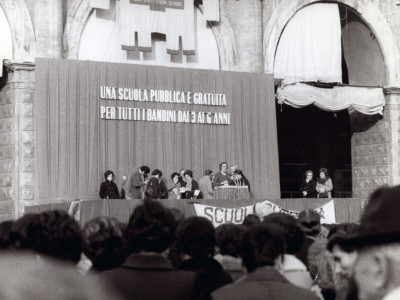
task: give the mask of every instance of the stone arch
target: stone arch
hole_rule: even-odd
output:
[[[12,39],[13,47],[13,55],[12,59],[16,61],[28,61],[33,62],[35,58],[35,50],[36,46],[33,26],[29,12],[27,6],[23,0],[4,0],[0,1],[0,5],[4,12],[7,18],[10,27]]]
[[[64,35],[64,58],[71,59],[77,59],[78,57],[79,46],[83,30],[92,10],[89,0],[74,0],[68,14]],[[227,18],[226,18],[221,11],[221,22],[209,22],[217,42],[219,54],[220,66],[220,70],[234,70],[237,63],[237,51],[236,42],[233,34],[233,30]]]
[[[400,54],[396,44],[395,38],[385,18],[378,8],[370,1],[365,0],[342,0],[338,1],[329,1],[335,3],[347,5],[359,13],[360,16],[373,32],[381,49],[385,64],[387,80],[387,86],[392,87],[400,87]],[[298,10],[307,5],[319,2],[321,0],[304,0],[300,1],[282,0],[273,13],[264,31],[263,43],[264,47],[263,51],[264,55],[264,73],[273,73],[276,48],[277,48],[280,36],[289,20]]]

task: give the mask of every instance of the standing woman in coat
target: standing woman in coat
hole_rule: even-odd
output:
[[[99,194],[101,199],[120,199],[120,197],[117,185],[112,181],[114,177],[114,173],[112,171],[108,170],[104,173],[105,181],[101,183],[100,190]]]
[[[317,198],[332,198],[331,192],[333,189],[333,184],[331,179],[328,175],[328,170],[325,168],[321,168],[319,171],[319,175],[320,175],[317,181],[316,190],[318,194]]]
[[[302,183],[300,187],[300,192],[302,193],[302,197],[307,198],[313,198],[317,197],[316,184],[317,184],[313,177],[313,173],[311,170],[307,170],[305,173],[305,178]]]

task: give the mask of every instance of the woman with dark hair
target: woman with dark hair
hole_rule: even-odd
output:
[[[147,183],[145,192],[145,196],[149,197],[153,199],[164,199],[168,198],[168,191],[163,180],[161,179],[162,175],[161,171],[157,169],[155,169],[151,172],[152,177]]]
[[[250,193],[250,184],[246,177],[245,177],[243,173],[240,169],[236,169],[233,173],[232,177],[232,181],[231,181],[230,185],[241,186],[247,186]]]
[[[307,170],[305,173],[305,178],[302,183],[300,187],[300,192],[302,193],[302,197],[307,198],[315,198],[317,195],[316,186],[316,182],[313,177],[313,173],[311,170]]]
[[[176,222],[171,212],[160,203],[152,200],[144,200],[144,203],[136,207],[129,221],[126,232],[126,253],[128,256],[125,262],[120,266],[112,270],[106,271],[100,274],[100,279],[102,283],[108,283],[119,292],[123,299],[148,300],[156,299],[171,300],[197,299],[197,293],[195,288],[196,276],[195,272],[190,272],[179,270],[174,270],[166,256],[166,251],[173,241]]]
[[[104,173],[105,181],[101,183],[99,195],[103,199],[120,199],[119,191],[117,185],[113,182],[114,174],[112,171],[108,170]]]
[[[325,168],[321,168],[319,171],[319,177],[317,181],[316,188],[317,194],[318,192],[317,198],[332,198],[331,192],[333,189],[333,184],[331,179],[328,175],[328,170]]]
[[[181,183],[181,178],[179,173],[175,172],[173,172],[170,177],[171,177],[171,181],[169,181],[167,186],[168,192],[168,198],[171,199],[178,199],[180,198],[180,194],[179,190],[181,186],[180,181]]]
[[[198,276],[201,293],[200,299],[208,299],[211,292],[216,289],[224,285],[232,282],[232,278],[213,257],[216,244],[216,238],[214,226],[209,220],[203,217],[194,216],[183,220],[179,223],[176,233],[176,239],[175,243],[178,249],[184,254],[188,255],[190,259],[184,260],[178,269],[197,272]]]
[[[201,198],[200,189],[199,190],[199,185],[196,180],[193,179],[193,172],[190,170],[185,170],[184,175],[184,181],[181,182],[181,199],[194,199]]]

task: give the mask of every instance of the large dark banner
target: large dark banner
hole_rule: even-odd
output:
[[[34,109],[36,132],[36,157],[35,174],[37,200],[41,203],[78,198],[97,198],[100,184],[104,179],[103,173],[110,168],[116,175],[116,183],[120,187],[122,183],[122,176],[131,174],[133,168],[142,165],[160,169],[167,179],[172,172],[184,168],[193,170],[194,178],[198,181],[206,168],[218,172],[218,164],[223,161],[239,166],[251,183],[252,191],[257,198],[279,198],[280,191],[273,75],[157,67],[67,60],[36,59],[36,88]]]

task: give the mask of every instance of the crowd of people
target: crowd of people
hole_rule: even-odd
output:
[[[400,224],[398,200],[400,196],[400,186],[379,188],[371,195],[360,224],[320,224],[321,216],[312,209],[301,211],[297,219],[286,213],[271,213],[262,219],[253,214],[247,216],[242,224],[223,224],[215,228],[208,219],[197,216],[185,217],[181,210],[167,208],[159,201],[148,198],[135,208],[127,225],[109,217],[97,217],[80,226],[67,212],[57,210],[25,215],[14,221],[7,221],[0,224],[0,245],[2,252],[0,256],[0,295],[1,299],[197,299],[332,299],[389,300],[400,299]]]
[[[250,192],[250,183],[243,173],[236,165],[232,165],[228,173],[228,163],[222,162],[219,166],[219,171],[214,175],[213,171],[209,169],[204,171],[204,176],[198,181],[194,180],[192,170],[188,169],[181,169],[180,172],[174,172],[170,175],[170,179],[166,179],[163,175],[162,171],[155,169],[150,172],[150,168],[145,165],[134,169],[129,177],[123,176],[124,181],[120,191],[114,181],[115,175],[110,169],[104,173],[105,181],[101,183],[99,194],[102,199],[142,199],[149,197],[156,199],[213,199],[214,189],[217,187],[226,185],[237,186],[247,186]]]
[[[314,178],[314,173],[310,170],[305,171],[305,178],[302,183],[300,187],[300,191],[304,198],[332,198],[332,194],[333,186],[332,179],[329,177],[327,168],[319,168],[319,175],[316,181]]]

